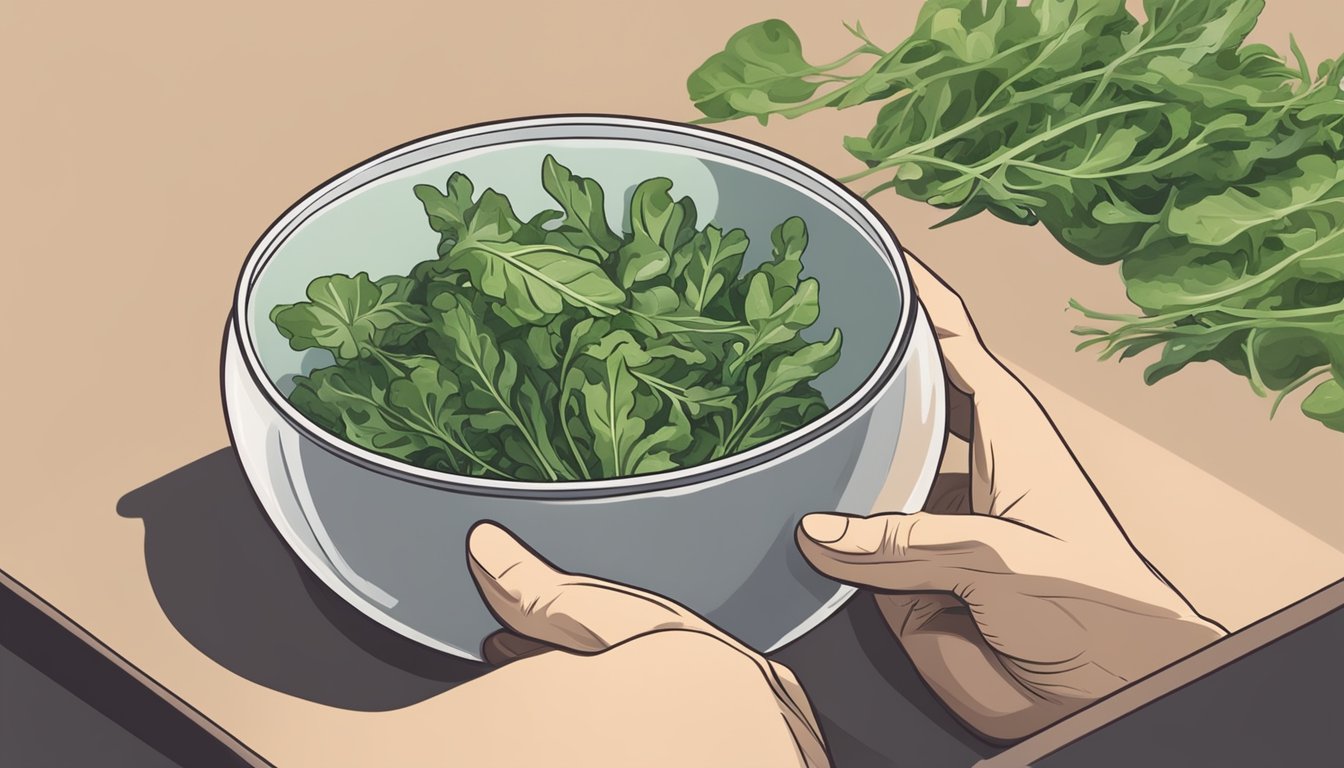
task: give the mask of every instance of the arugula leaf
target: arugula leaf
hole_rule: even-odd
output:
[[[599,375],[582,383],[580,389],[586,420],[593,433],[593,446],[605,476],[616,477],[671,467],[668,455],[653,449],[676,434],[665,427],[646,435],[647,422],[656,412],[656,402],[638,391],[639,381],[630,368],[648,362],[649,357],[626,331],[616,331],[584,351],[585,355],[601,362]]]
[[[770,416],[777,416],[788,406],[799,407],[797,403],[781,403],[771,410],[772,402],[830,369],[838,359],[841,345],[841,331],[836,329],[827,341],[807,344],[793,352],[773,357],[770,361],[749,366],[746,378],[746,400],[740,416],[731,428],[723,447],[724,453],[731,453],[764,441],[783,433],[768,420]]]
[[[305,377],[298,378],[290,400],[295,406],[311,414],[325,428],[357,444],[391,457],[421,463],[431,463],[441,457],[441,448],[430,436],[410,427],[387,406],[388,383],[376,367],[365,364],[347,366],[335,366],[317,370]]]
[[[723,52],[713,56],[687,79],[687,88],[697,107],[709,118],[716,120],[730,119],[745,114],[757,115],[765,125],[767,115],[808,100],[825,81],[820,75],[828,69],[845,64],[853,55],[825,67],[813,67],[803,58],[801,42],[790,26],[780,20],[770,20],[744,28],[730,38]]]
[[[736,228],[725,233],[717,227],[710,226],[697,233],[672,256],[672,275],[687,306],[696,313],[704,313],[731,282],[737,278],[749,243],[744,231]]]
[[[332,350],[335,363],[296,378],[290,401],[323,428],[350,442],[400,461],[455,474],[544,482],[627,476],[691,466],[773,439],[824,414],[826,401],[806,382],[832,365],[840,340],[810,346],[797,335],[817,318],[817,282],[800,278],[807,231],[801,219],[789,218],[772,231],[773,259],[741,275],[747,239],[743,230],[697,227],[697,209],[689,198],[674,199],[669,179],[651,178],[635,187],[630,204],[631,232],[618,235],[607,228],[600,185],[574,174],[549,155],[543,165],[542,184],[563,210],[542,210],[523,222],[505,197],[488,188],[475,197],[471,179],[453,173],[443,190],[425,184],[414,188],[430,227],[440,235],[435,256],[414,266],[408,276],[325,276],[309,283],[309,301],[275,307],[271,318],[296,349],[316,347]]]
[[[451,456],[462,458],[451,462],[453,466],[472,474],[481,473],[496,476],[507,476],[503,471],[495,467],[489,460],[493,451],[474,449],[472,438],[466,434],[467,417],[462,410],[460,399],[461,385],[452,370],[433,358],[423,358],[417,360],[408,377],[392,380],[387,391],[387,407],[400,417],[401,424],[437,439]]]
[[[1224,192],[1204,197],[1187,206],[1171,209],[1166,218],[1166,225],[1173,234],[1186,236],[1191,243],[1205,245],[1224,245],[1243,235],[1254,234],[1265,225],[1278,223],[1290,215],[1303,211],[1332,209],[1344,212],[1344,164],[1324,155],[1308,155],[1298,159],[1292,171],[1256,181],[1255,185],[1244,188],[1233,187]]]
[[[1307,397],[1302,404],[1302,410],[1308,416],[1321,422],[1332,429],[1344,431],[1344,387],[1337,378],[1320,383]]]
[[[430,185],[416,185],[413,190],[417,198],[421,201],[432,229],[443,236],[444,241],[451,244],[462,238],[470,223],[471,215],[474,210],[473,195],[473,186],[469,178],[460,173],[452,173],[446,185],[446,192],[442,192]]]
[[[805,223],[801,218],[795,216],[786,220],[775,228],[771,233],[772,249],[772,260],[761,265],[756,269],[767,276],[774,291],[798,285],[802,269],[801,257],[808,244],[808,235]]]
[[[827,410],[818,392],[810,387],[800,387],[798,393],[780,395],[767,400],[759,410],[759,414],[743,431],[735,447],[739,450],[746,450],[791,432],[820,417]]]
[[[1098,264],[1117,263],[1138,314],[1110,314],[1074,307],[1109,327],[1076,329],[1105,358],[1159,352],[1144,376],[1152,384],[1192,363],[1210,361],[1246,378],[1258,394],[1278,393],[1275,404],[1316,375],[1344,384],[1344,352],[1337,323],[1344,309],[1344,56],[1311,69],[1291,40],[1292,60],[1246,40],[1264,6],[1263,0],[1145,0],[1142,22],[1119,0],[925,0],[910,35],[893,48],[878,47],[856,23],[857,47],[831,64],[813,65],[803,58],[800,40],[782,21],[770,20],[741,30],[689,77],[688,93],[707,120],[793,118],[814,110],[881,102],[871,129],[864,136],[843,138],[844,147],[865,167],[842,180],[878,179],[869,196],[886,190],[953,211],[943,225],[986,212],[1012,223],[1041,224],[1071,253]],[[781,304],[751,277],[736,288],[758,319]],[[1332,388],[1302,406],[1308,415],[1336,428],[1321,404]]]
[[[695,234],[695,205],[687,198],[674,202],[669,193],[673,182],[665,178],[656,178],[643,181],[633,192],[630,206],[631,238],[617,253],[615,273],[619,284],[630,289],[636,284],[660,277],[671,269],[672,254],[684,246]]]
[[[621,241],[611,232],[605,217],[603,190],[594,180],[574,175],[551,155],[547,155],[542,166],[542,183],[544,190],[562,206],[565,217],[559,226],[551,232],[555,240],[562,241],[574,249],[591,251],[597,254],[611,253],[620,247]]]
[[[750,340],[728,365],[728,372],[733,373],[765,349],[783,344],[795,338],[801,330],[813,324],[819,316],[818,284],[815,279],[803,280],[794,287],[785,285],[776,286],[770,272],[760,272],[751,276],[744,305],[744,316],[754,332]]]
[[[423,311],[403,300],[407,286],[397,281],[381,285],[375,284],[366,273],[362,272],[354,276],[335,275],[319,278],[311,282],[307,290],[308,301],[276,306],[270,313],[270,318],[296,351],[316,347],[329,350],[339,359],[352,360],[367,355],[376,335],[398,324],[423,322]]]
[[[474,425],[482,429],[498,429],[507,425],[512,427],[507,434],[518,439],[505,441],[504,452],[521,465],[534,464],[551,481],[559,478],[556,468],[546,461],[547,452],[541,448],[540,436],[533,430],[535,426],[518,415],[505,393],[510,392],[518,380],[518,361],[498,346],[495,338],[481,329],[472,310],[450,296],[441,296],[433,307],[440,312],[434,321],[436,355],[458,364],[463,388],[464,405],[485,418],[474,419]]]
[[[524,244],[514,239],[517,228],[508,200],[488,189],[479,201],[469,229],[461,240],[454,244],[445,258],[445,267],[466,271],[475,286],[486,295],[502,300],[511,312],[528,322],[545,322],[568,306],[580,308],[594,315],[614,315],[625,297],[624,292],[594,263],[563,247],[544,243]]]

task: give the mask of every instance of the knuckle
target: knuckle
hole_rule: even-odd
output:
[[[902,530],[905,526],[902,523],[902,516],[894,514],[885,516],[883,520],[880,551],[885,555],[897,559],[903,557],[901,542]]]
[[[541,593],[533,592],[529,594],[521,594],[516,598],[520,615],[525,619],[544,617],[553,600],[545,599]]]
[[[923,522],[927,513],[921,512],[889,515],[884,522],[882,552],[894,560],[903,560],[909,557],[912,547],[917,546],[913,537],[915,529]]]
[[[496,581],[499,590],[518,610],[525,617],[533,616],[547,604],[553,601],[557,588],[556,580],[548,569],[537,568],[528,563],[522,563],[500,574]]]

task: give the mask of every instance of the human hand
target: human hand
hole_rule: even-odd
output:
[[[1227,634],[1221,626],[1204,618],[1137,552],[1050,419],[1031,393],[985,348],[959,296],[912,257],[911,268],[919,296],[936,331],[949,380],[949,429],[970,446],[970,476],[939,477],[924,511],[861,517],[824,513],[805,516],[796,535],[803,554],[822,574],[874,590],[878,606],[925,681],[960,719],[987,738],[1006,741],[1024,736]]]
[[[676,603],[625,585],[559,571],[498,526],[484,522],[473,529],[468,540],[469,567],[489,608],[509,631],[494,634],[484,645],[487,660],[520,674],[519,665],[547,664],[529,678],[548,681],[544,695],[554,696],[557,686],[573,688],[569,708],[548,707],[540,718],[553,736],[508,748],[546,751],[540,764],[798,766],[822,768],[829,763],[816,718],[797,680],[788,669],[759,655]]]

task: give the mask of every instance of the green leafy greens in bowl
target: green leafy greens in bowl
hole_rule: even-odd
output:
[[[772,259],[742,273],[748,239],[743,229],[698,228],[695,205],[688,197],[673,200],[668,178],[649,178],[635,187],[629,205],[630,232],[616,233],[605,219],[603,190],[594,180],[577,176],[548,154],[542,165],[541,185],[558,206],[522,221],[506,197],[488,188],[477,196],[470,178],[454,172],[443,189],[421,184],[413,189],[439,239],[436,257],[417,264],[407,276],[332,275],[315,278],[307,287],[307,301],[275,306],[269,316],[294,350],[325,349],[335,362],[295,378],[289,401],[314,423],[355,445],[423,468],[463,475],[533,481],[608,479],[694,466],[758,446],[813,421],[829,409],[811,381],[837,363],[842,341],[838,328],[827,340],[808,342],[799,335],[819,318],[819,283],[800,275],[808,231],[801,218],[790,217],[772,230]]]

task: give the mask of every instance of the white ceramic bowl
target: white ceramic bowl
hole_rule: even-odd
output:
[[[930,330],[913,296],[902,253],[890,231],[871,209],[833,180],[793,158],[739,138],[680,124],[608,116],[561,116],[499,122],[455,130],[409,143],[352,168],[315,189],[278,219],[255,245],[242,272],[224,350],[223,387],[230,432],[249,481],[276,528],[305,564],[335,592],[381,624],[431,647],[474,660],[496,622],[483,604],[467,570],[463,543],[471,526],[482,519],[500,522],[562,568],[636,585],[680,601],[757,649],[770,651],[792,640],[833,612],[854,590],[817,575],[795,550],[794,527],[803,514],[820,509],[869,514],[880,492],[912,509],[923,503],[940,457],[944,428],[942,367]],[[815,382],[832,408],[823,418],[772,442],[705,465],[644,476],[588,482],[531,483],[462,477],[413,467],[345,443],[306,419],[284,399],[293,376],[331,362],[326,353],[293,351],[267,318],[274,304],[300,300],[310,279],[332,273],[400,274],[434,253],[437,240],[410,189],[419,182],[441,186],[454,170],[509,196],[524,219],[547,204],[538,170],[546,153],[604,186],[610,221],[620,221],[632,186],[651,175],[671,178],[674,194],[693,197],[701,221],[746,229],[751,242],[747,265],[769,257],[771,227],[791,215],[803,216],[811,235],[804,268],[820,282],[821,317],[807,335],[823,339],[837,326],[845,335],[839,364]]]

